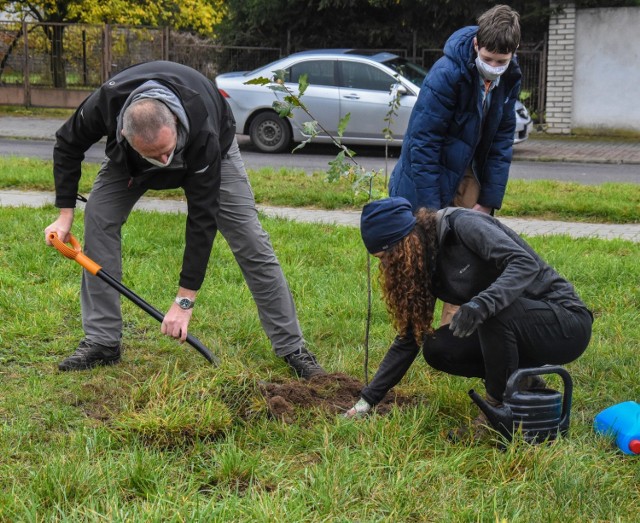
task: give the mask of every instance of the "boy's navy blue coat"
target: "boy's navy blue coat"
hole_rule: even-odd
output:
[[[482,128],[482,96],[479,75],[475,63],[473,40],[477,32],[477,25],[457,30],[448,40],[444,49],[444,56],[437,61],[425,79],[410,119],[402,148],[401,156],[391,176],[389,190],[391,196],[403,196],[410,201],[414,209],[424,207],[439,209],[450,205],[467,167],[473,163],[474,173],[480,184],[479,204],[495,209],[500,209],[506,187],[511,160],[515,126],[515,102],[520,91],[521,73],[515,57],[491,94],[491,105]]]

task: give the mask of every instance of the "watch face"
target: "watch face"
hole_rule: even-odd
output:
[[[193,302],[187,298],[181,298],[183,299],[178,300],[178,305],[183,309],[188,309],[192,307],[193,306]]]

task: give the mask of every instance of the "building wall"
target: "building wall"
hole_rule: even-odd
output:
[[[574,4],[569,4],[559,13],[551,17],[549,29],[547,75],[546,122],[549,133],[569,134],[576,127],[598,129],[622,129],[640,131],[640,106],[637,102],[640,98],[640,7],[583,9],[576,9]]]
[[[600,127],[640,130],[640,6],[627,8],[595,9],[578,10],[576,24],[576,44],[573,117],[572,123],[574,127]]]

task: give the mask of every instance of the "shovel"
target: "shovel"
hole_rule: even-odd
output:
[[[164,318],[163,314],[102,269],[102,267],[83,253],[81,245],[73,235],[69,234],[71,248],[59,239],[56,232],[49,233],[49,240],[58,251],[67,258],[74,260],[90,273],[100,278],[158,321],[162,322]],[[215,366],[219,365],[220,360],[215,356],[196,338],[190,334],[187,335],[186,342],[196,349],[202,356]]]

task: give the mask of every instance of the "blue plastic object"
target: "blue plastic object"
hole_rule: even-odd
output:
[[[594,420],[594,429],[601,434],[615,437],[616,444],[624,454],[636,455],[640,455],[640,404],[634,401],[627,401],[612,406],[604,410],[597,415]]]

